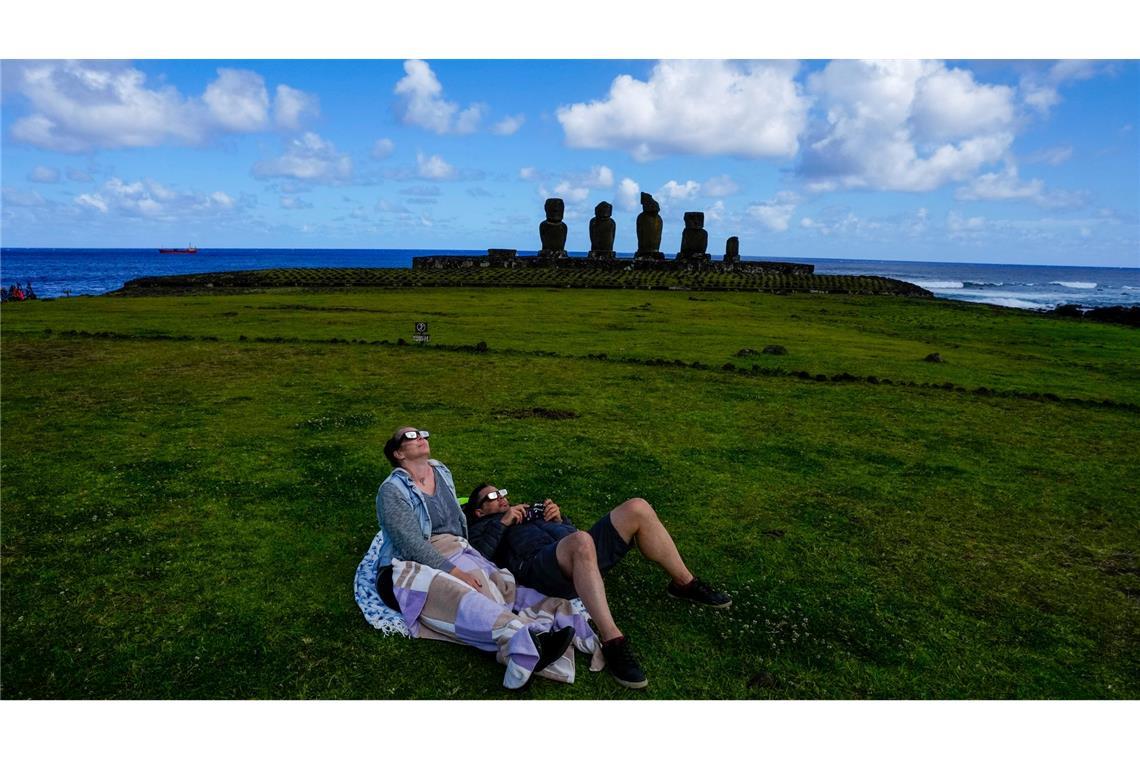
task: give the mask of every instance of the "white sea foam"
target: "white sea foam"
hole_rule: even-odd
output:
[[[911,282],[915,285],[930,290],[959,289],[964,288],[964,283],[959,281],[928,281],[916,280]]]
[[[1097,283],[1093,282],[1069,281],[1070,282],[1060,281],[1052,281],[1050,285],[1058,285],[1069,288],[1078,289],[1093,289],[1097,287]]]
[[[1040,303],[1028,301],[1023,299],[1015,298],[987,297],[972,297],[960,299],[972,302],[1014,308],[1038,310],[1051,310],[1055,304]]]

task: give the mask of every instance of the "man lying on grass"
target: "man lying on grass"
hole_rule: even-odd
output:
[[[576,529],[562,514],[559,506],[548,498],[540,505],[509,504],[506,490],[485,482],[474,489],[464,509],[467,520],[470,545],[498,565],[510,569],[519,584],[553,597],[580,598],[598,628],[607,669],[620,684],[634,689],[647,686],[647,678],[637,662],[627,640],[614,621],[608,605],[602,574],[618,563],[635,541],[642,554],[662,567],[672,580],[665,590],[672,596],[717,608],[728,608],[732,599],[697,578],[686,567],[670,535],[648,502],[638,497],[627,500],[596,522],[587,532]]]

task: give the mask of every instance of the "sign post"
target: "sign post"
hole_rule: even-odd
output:
[[[430,341],[430,336],[428,332],[428,324],[425,322],[416,322],[414,325],[414,331],[413,340],[422,344]]]

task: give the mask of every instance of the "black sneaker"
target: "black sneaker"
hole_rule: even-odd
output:
[[[629,688],[638,689],[646,687],[648,682],[644,673],[638,664],[631,649],[627,638],[622,636],[602,644],[602,648],[606,668],[618,683]]]
[[[674,598],[683,599],[718,609],[725,609],[731,606],[731,598],[726,594],[716,590],[695,576],[690,583],[684,586],[680,586],[671,581],[667,588],[667,593]]]
[[[560,629],[548,631],[537,634],[530,632],[539,653],[539,659],[532,673],[536,674],[547,668],[561,657],[572,642],[574,635],[574,627],[567,626]]]

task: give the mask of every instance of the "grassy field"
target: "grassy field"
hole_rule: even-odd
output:
[[[527,699],[778,698],[1140,698],[1140,344],[1135,330],[966,304],[895,298],[741,293],[431,288],[144,298],[77,298],[3,305],[0,348],[2,448],[2,686],[4,698],[518,698]],[[489,478],[521,498],[549,495],[579,524],[588,524],[623,499],[641,494],[655,505],[693,570],[731,591],[736,603],[725,613],[696,609],[667,598],[661,572],[633,554],[608,578],[611,603],[651,679],[645,692],[629,692],[580,661],[577,684],[539,682],[523,696],[501,690],[502,668],[469,648],[383,636],[366,625],[352,597],[352,573],[375,532],[374,494],[388,469],[380,447],[402,423],[431,429],[434,454],[451,466],[461,493]],[[421,319],[430,323],[431,346],[398,345]],[[758,353],[771,343],[785,347],[784,356]]]

